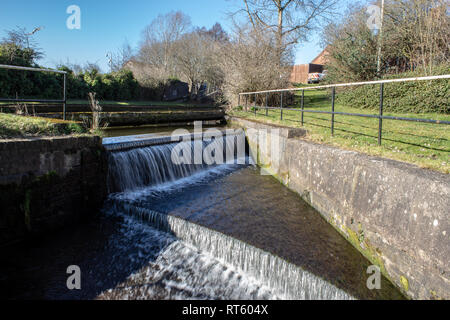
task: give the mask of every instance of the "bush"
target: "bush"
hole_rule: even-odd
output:
[[[103,100],[138,100],[140,93],[140,86],[134,77],[132,71],[124,70],[107,74],[100,74],[97,70],[93,69],[77,75],[68,66],[61,66],[59,70],[67,72],[67,99],[87,99],[88,92],[96,92],[98,97]],[[14,98],[16,97],[34,99],[62,99],[63,95],[63,75],[61,74],[0,69],[0,98]],[[25,49],[10,44],[0,43],[0,64],[9,64],[13,65],[40,68],[33,61],[33,51],[30,49]]]
[[[449,82],[447,78],[442,80],[420,81],[397,83],[391,83],[385,84],[384,95],[384,110],[387,112],[404,113],[437,113],[450,114]],[[380,85],[363,85],[365,86],[351,87],[337,90],[336,101],[341,104],[357,108],[378,110],[379,106]],[[384,77],[384,79],[391,79],[410,78],[423,76],[423,74],[416,72],[408,72]],[[450,66],[446,65],[435,68],[433,75],[442,75],[450,73]]]

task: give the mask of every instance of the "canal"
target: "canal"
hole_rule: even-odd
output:
[[[170,159],[176,143],[111,151],[108,158],[110,169],[108,184],[110,194],[102,212],[88,221],[36,240],[32,243],[16,245],[1,255],[0,282],[2,298],[17,299],[266,299],[403,299],[401,293],[385,278],[381,277],[381,290],[367,289],[367,270],[371,264],[309,205],[271,176],[263,175],[247,153],[242,160],[236,153],[234,161],[218,165],[176,165]],[[155,130],[142,127],[140,131],[117,130],[118,138],[105,139],[105,143],[120,143],[165,135],[173,128]],[[66,269],[72,265],[80,266],[81,274],[81,290],[68,290]],[[224,138],[223,142],[227,147],[232,139],[239,139],[238,135]],[[209,142],[202,142],[204,148]]]

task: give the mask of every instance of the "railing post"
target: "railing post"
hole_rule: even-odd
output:
[[[281,92],[280,108],[280,118],[282,122],[283,119],[283,92]]]
[[[257,95],[255,92],[255,98],[254,113],[256,117],[257,111]]]
[[[266,109],[266,116],[268,116],[268,93],[266,93],[266,99],[265,103]]]
[[[239,92],[238,97],[238,107],[240,107],[241,95]]]
[[[63,120],[66,120],[66,104],[67,100],[66,91],[66,73],[64,73],[63,76],[63,92],[64,90],[63,99],[64,100],[63,107]]]
[[[248,112],[248,95],[245,95],[246,99],[245,97],[245,112]]]
[[[304,88],[302,91],[301,103],[301,107],[302,111],[301,114],[301,125],[304,126]]]
[[[334,130],[335,116],[334,111],[335,113],[335,87],[333,87],[332,90],[332,115],[331,132],[333,136],[334,134]]]
[[[382,132],[383,118],[382,120],[383,112],[384,94],[384,83],[381,83],[380,88],[380,97],[379,116],[379,124],[378,139],[378,143],[381,147],[382,143]]]

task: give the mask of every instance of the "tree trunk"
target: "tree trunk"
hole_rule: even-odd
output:
[[[283,43],[283,22],[284,8],[282,7],[281,0],[279,0],[277,5],[278,9],[278,21],[276,38],[277,44],[277,61],[279,61],[280,66],[282,63]]]

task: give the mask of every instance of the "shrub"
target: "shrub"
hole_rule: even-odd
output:
[[[131,71],[123,70],[107,74],[101,74],[95,69],[76,75],[68,66],[62,66],[58,69],[67,72],[67,99],[87,99],[88,92],[96,92],[99,98],[103,100],[137,100],[140,94],[139,85]],[[17,96],[21,98],[38,99],[62,99],[63,95],[63,75],[61,74],[0,69],[0,98],[14,98]],[[14,48],[14,55],[16,59],[12,61],[7,59],[7,56],[11,54],[10,49],[7,45],[0,43],[0,64],[9,64],[21,66],[27,66],[40,67],[28,58],[26,49]]]
[[[387,112],[410,113],[439,113],[450,114],[450,87],[448,79],[443,80],[421,81],[398,83],[391,83],[385,84],[384,95],[384,110]],[[379,105],[380,85],[363,85],[365,86],[351,87],[337,90],[336,101],[341,104],[357,108],[366,109],[378,109]],[[384,77],[384,79],[394,79],[419,77],[424,75],[418,72],[408,72]],[[442,75],[450,73],[450,66],[446,65],[435,68],[433,75]]]

